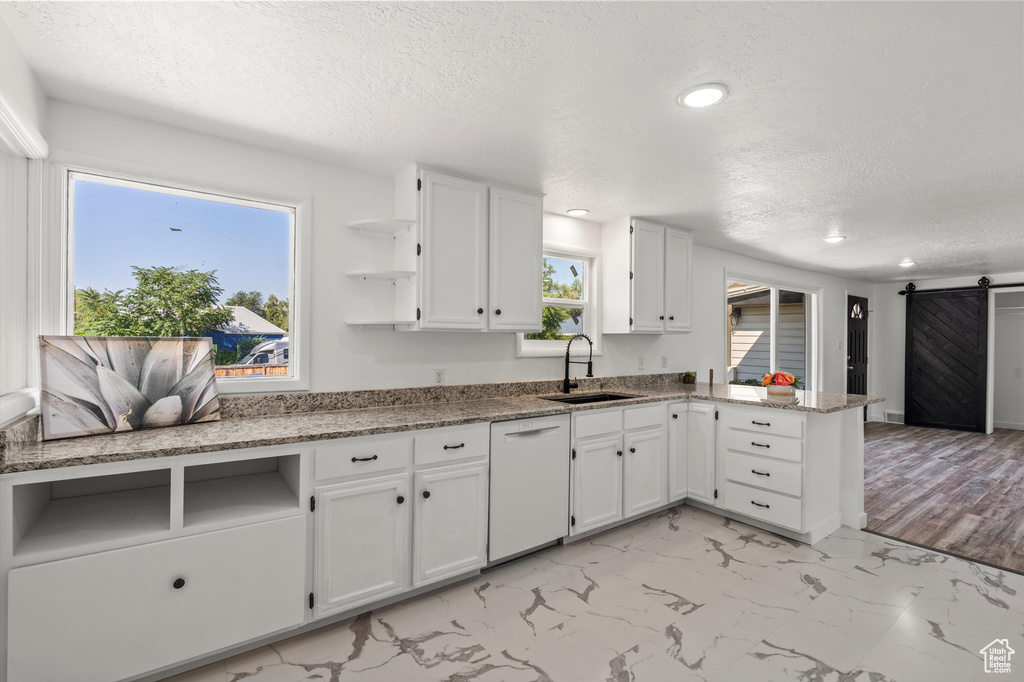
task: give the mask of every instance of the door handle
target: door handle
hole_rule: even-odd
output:
[[[771,446],[768,444],[762,444],[751,441],[751,445],[754,446],[768,449]]]
[[[764,504],[758,503],[754,501],[751,501],[751,504],[759,507],[766,508],[770,508],[770,504]]]
[[[453,446],[446,445],[442,447],[444,450],[455,449],[459,449],[464,447],[466,443],[460,443],[459,445]]]
[[[350,461],[355,462],[376,461],[378,459],[378,455],[374,455],[370,457],[352,457]]]
[[[761,476],[770,477],[770,473],[760,472],[756,470],[752,469],[751,472],[752,473],[756,475]]]

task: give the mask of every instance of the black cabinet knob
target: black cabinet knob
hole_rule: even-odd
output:
[[[623,453],[620,449],[618,452],[617,450],[617,455],[621,457],[623,454]]]
[[[183,588],[185,584],[185,580],[182,578],[177,578],[172,584],[174,589],[181,589]]]
[[[495,311],[495,315],[501,315],[501,311],[500,309],[496,309]]]
[[[665,319],[664,315],[663,315],[659,316],[660,321]]]
[[[424,499],[426,499],[430,497],[431,493],[428,491],[423,491],[422,495]]]
[[[477,314],[483,314],[484,311],[483,308],[478,308],[477,310]]]
[[[403,504],[405,500],[404,496],[399,495],[396,500],[398,504]]]
[[[629,450],[631,453],[635,453],[636,452],[636,448],[634,447],[629,448]]]
[[[678,419],[679,415],[677,414],[673,414],[672,417],[674,419]]]
[[[674,320],[674,316],[669,316],[669,320]]]

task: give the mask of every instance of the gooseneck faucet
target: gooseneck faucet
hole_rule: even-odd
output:
[[[578,381],[570,381],[570,364],[587,364],[587,377],[593,377],[592,368],[593,343],[586,334],[577,334],[570,338],[567,346],[565,358],[565,374],[563,384],[563,393],[568,394],[571,388],[578,388]],[[570,358],[570,349],[573,341],[579,338],[585,338],[590,346],[590,354],[587,362],[579,361],[572,361]]]

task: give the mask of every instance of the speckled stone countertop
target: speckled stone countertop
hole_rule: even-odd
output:
[[[557,394],[559,382],[526,382],[419,389],[333,393],[259,396],[228,398],[230,416],[217,422],[47,442],[20,443],[18,448],[6,448],[0,461],[0,474],[61,467],[285,444],[521,418],[671,400],[689,399],[767,407],[815,413],[831,413],[884,401],[882,397],[798,391],[793,399],[767,398],[766,389],[760,387],[680,383],[675,375],[644,375],[637,377],[619,377],[583,380],[578,392],[613,391],[631,398],[587,405],[569,405],[544,399],[540,396]],[[356,404],[361,407],[339,407]]]

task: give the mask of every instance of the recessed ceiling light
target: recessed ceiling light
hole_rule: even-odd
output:
[[[909,267],[913,266],[917,263],[916,262],[910,261],[903,261],[898,264],[902,267]]]
[[[728,94],[728,89],[724,84],[711,83],[697,86],[689,89],[685,91],[679,96],[677,101],[681,105],[693,108],[698,108],[710,106],[718,103],[725,99]]]
[[[834,236],[830,236],[823,239],[825,242],[833,244],[838,243],[846,239],[845,236],[836,235]]]
[[[566,210],[566,214],[572,216],[581,216],[585,215],[589,213],[588,209],[576,208],[572,209]]]

